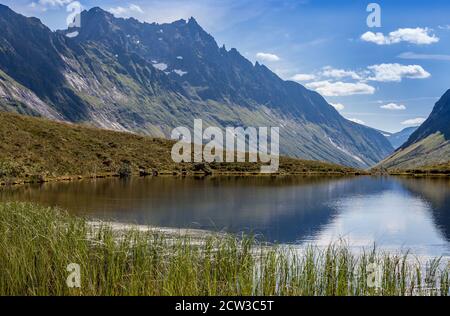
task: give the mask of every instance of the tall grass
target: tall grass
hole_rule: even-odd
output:
[[[358,255],[352,254],[347,247],[331,246],[324,250],[311,247],[302,252],[288,247],[263,245],[250,237],[237,238],[230,235],[214,235],[200,238],[185,236],[171,236],[160,232],[131,230],[117,231],[106,225],[94,227],[81,218],[72,217],[59,210],[21,203],[0,203],[0,295],[7,295],[449,295],[449,266],[439,260],[434,260],[423,265],[406,255],[391,255],[378,253],[375,249]],[[69,263],[78,263],[81,269],[81,288],[69,288],[65,282],[70,273],[66,269]],[[380,283],[378,287],[371,286],[372,272],[371,268],[374,263],[381,267]]]

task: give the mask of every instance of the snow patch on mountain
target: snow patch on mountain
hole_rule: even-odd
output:
[[[188,73],[189,72],[178,69],[174,69],[173,72],[180,76],[180,77]]]
[[[339,150],[344,153],[350,156],[359,162],[366,165],[366,163],[359,157],[351,153],[347,150],[339,146],[335,143],[333,141],[329,136],[328,138],[329,140],[332,145]]]
[[[168,65],[164,63],[155,63],[157,64],[153,64],[153,67],[159,70],[163,71],[167,69],[168,67]]]

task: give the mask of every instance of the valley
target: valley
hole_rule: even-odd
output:
[[[71,39],[64,34],[73,30],[53,32],[36,19],[25,17],[0,4],[0,26],[3,31],[0,35],[0,76],[0,110],[44,117],[109,129],[132,132],[143,135],[168,138],[172,129],[179,126],[190,126],[193,119],[202,119],[206,126],[228,127],[263,126],[280,128],[280,154],[296,158],[323,161],[359,168],[368,168],[394,151],[391,144],[380,132],[345,119],[319,94],[295,82],[282,80],[264,65],[257,62],[253,64],[233,48],[219,47],[214,38],[201,27],[194,18],[163,24],[142,23],[134,19],[117,18],[98,7],[82,12],[79,35]]]

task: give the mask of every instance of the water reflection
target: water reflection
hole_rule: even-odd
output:
[[[267,240],[283,243],[300,243],[306,241],[322,245],[343,237],[353,245],[369,245],[374,242],[384,247],[413,249],[418,252],[435,255],[449,255],[450,227],[450,180],[359,177],[355,178],[245,177],[221,177],[204,179],[182,178],[158,178],[136,179],[126,182],[117,179],[63,183],[54,183],[37,186],[26,186],[1,189],[0,199],[34,201],[48,205],[58,205],[74,213],[123,222],[167,227],[223,230],[231,232],[250,231],[263,235]]]
[[[399,180],[405,188],[409,190],[414,195],[429,203],[429,209],[432,214],[432,218],[435,226],[440,230],[446,240],[450,242],[450,180],[446,179],[425,179],[419,179],[412,181],[405,179],[401,179]]]

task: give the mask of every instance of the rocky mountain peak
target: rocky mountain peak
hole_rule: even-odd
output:
[[[324,160],[355,166],[370,166],[391,152],[392,148],[387,140],[377,131],[345,120],[323,97],[295,82],[283,80],[267,67],[258,62],[254,65],[234,48],[227,51],[225,47],[219,48],[213,36],[207,33],[194,18],[161,24],[140,22],[135,19],[116,18],[110,13],[97,7],[82,12],[79,35],[72,38],[62,36],[61,32],[52,32],[33,25],[31,20],[4,8],[0,8],[0,24],[5,15],[16,14],[11,23],[5,23],[0,34],[0,50],[7,53],[0,54],[0,70],[35,94],[65,120],[89,122],[98,126],[149,134],[156,136],[169,136],[173,126],[190,126],[194,118],[201,118],[216,126],[279,126],[282,134],[282,154],[311,159]],[[14,96],[9,95],[7,99],[0,99],[0,108],[14,108]],[[21,113],[31,113],[25,104],[15,110]]]

